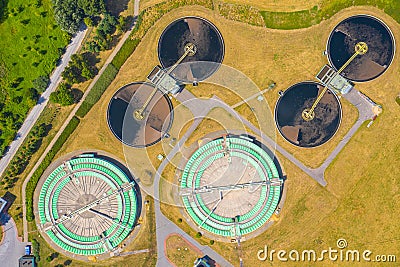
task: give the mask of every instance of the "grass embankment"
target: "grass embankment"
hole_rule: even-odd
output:
[[[21,173],[10,176],[9,177],[7,169],[1,178],[0,196],[4,195],[7,191],[17,197],[9,209],[8,212],[13,218],[17,226],[19,235],[22,235],[22,209],[21,188],[24,180],[23,178],[27,176],[35,164],[29,164],[29,162],[37,162],[37,161],[63,124],[72,107],[59,107],[58,105],[49,103],[35,124],[33,128],[37,127],[41,125],[45,125],[46,131],[46,135],[37,142],[31,142],[37,139],[33,136],[29,137],[25,140],[8,167],[9,168],[14,165],[20,169]],[[25,151],[30,145],[35,145],[34,151],[28,163],[28,158]],[[23,166],[17,165],[22,163]]]
[[[0,97],[0,155],[14,138],[16,132],[24,120],[29,110],[36,104],[37,92],[34,88],[33,81],[40,76],[49,76],[55,66],[70,38],[68,34],[63,33],[55,23],[50,0],[37,1],[35,0],[17,0],[13,1],[6,1],[6,5],[2,10],[0,28],[1,35],[0,42],[0,86],[2,90]]]
[[[328,19],[341,10],[353,6],[373,6],[382,10],[398,22],[400,23],[400,14],[398,11],[400,8],[400,2],[396,0],[338,0],[332,1],[328,0],[324,0],[318,5],[316,5],[309,9],[301,10],[290,12],[260,11],[261,15],[263,16],[266,27],[274,29],[297,29],[309,27],[317,24],[324,20]]]
[[[222,2],[243,5],[249,5],[259,9],[260,10],[283,11],[287,12],[292,11],[303,10],[311,8],[314,6],[319,4],[322,0],[306,0],[308,1],[302,0],[277,0],[273,1],[269,0],[260,0],[256,1],[250,0],[221,0],[218,2]]]
[[[26,209],[27,213],[26,216],[28,221],[34,221],[33,206],[33,195],[37,184],[39,180],[43,173],[50,164],[57,153],[61,148],[68,138],[76,128],[79,124],[80,120],[75,116],[74,116],[61,134],[50,150],[46,155],[44,159],[39,166],[35,171],[27,184],[26,191]]]

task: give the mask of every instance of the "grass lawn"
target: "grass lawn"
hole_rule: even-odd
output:
[[[141,0],[139,3],[139,10],[141,11],[147,8],[148,7],[152,6],[159,3],[166,1],[164,0]]]
[[[285,12],[291,11],[295,11],[300,10],[309,9],[316,5],[318,5],[323,1],[319,0],[312,0],[308,1],[302,0],[260,0],[256,1],[248,0],[221,0],[218,2],[222,2],[238,4],[243,4],[253,6],[260,10],[287,11]]]
[[[188,243],[188,241],[184,239],[179,235],[171,235],[166,241],[166,252],[168,259],[172,262],[178,267],[184,267],[191,266],[196,259],[202,257],[203,255],[202,253],[194,248],[192,244]]]
[[[373,6],[382,10],[394,18],[398,22],[400,22],[400,14],[398,11],[400,7],[400,2],[396,0],[337,0],[333,1],[329,0],[320,0],[319,3],[307,8],[303,8],[303,10],[299,10],[292,12],[287,12],[288,10],[279,10],[267,11],[261,11],[261,14],[264,18],[265,25],[269,28],[278,29],[298,29],[312,26],[317,24],[324,20],[328,19],[341,10],[353,6]]]
[[[55,23],[50,0],[46,0],[40,1],[40,8],[35,5],[39,1],[31,0],[16,0],[14,1],[9,1],[7,6],[8,14],[0,25],[0,85],[2,88],[2,93],[0,97],[0,102],[2,106],[1,112],[3,117],[9,113],[13,114],[16,123],[22,123],[28,111],[35,103],[28,96],[29,89],[33,87],[33,80],[42,75],[49,75],[55,67],[57,61],[61,55],[61,51],[67,44],[69,40],[69,36],[63,33]],[[0,127],[0,152],[4,149],[14,137],[15,132],[18,127],[14,128],[9,125],[2,123]]]

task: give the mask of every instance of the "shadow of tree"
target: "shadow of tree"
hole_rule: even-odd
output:
[[[121,0],[117,1],[113,0],[105,0],[106,10],[110,13],[115,16],[119,16],[119,14],[128,8],[128,4],[130,0]]]
[[[7,3],[8,5],[8,0],[0,0],[0,23],[1,23],[7,18],[8,12]]]

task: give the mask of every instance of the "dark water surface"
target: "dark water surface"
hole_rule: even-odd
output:
[[[368,52],[363,55],[358,55],[345,69],[341,74],[345,77],[353,81],[359,82],[368,81],[378,77],[385,72],[393,60],[395,47],[394,43],[394,39],[388,27],[381,21],[374,17],[365,15],[357,15],[348,18],[339,23],[334,29],[329,37],[327,46],[328,58],[332,66],[337,70],[341,68],[344,64],[355,52],[355,45],[359,42],[365,42],[368,46]]]
[[[199,17],[184,17],[173,22],[162,32],[158,45],[158,54],[159,60],[164,68],[172,67],[185,52],[184,48],[186,44],[193,43],[196,47],[197,51],[194,55],[186,57],[182,62],[183,63],[202,61],[221,63],[224,57],[224,44],[222,36],[216,26],[207,20]],[[218,68],[217,63],[211,67],[193,64],[184,64],[178,67],[171,73],[175,78],[183,82],[190,83],[194,81],[200,81],[204,80],[214,73]]]
[[[328,90],[324,95],[319,103],[314,110],[315,114],[315,118],[310,121],[305,121],[301,115],[303,110],[312,106],[319,93],[322,91],[323,87],[321,84],[314,82],[302,82],[292,86],[285,91],[283,95],[279,98],[275,108],[275,119],[278,129],[282,135],[288,142],[301,147],[315,147],[323,144],[332,138],[337,131],[339,127],[341,119],[341,105],[335,94]]]
[[[173,107],[169,97],[164,95],[158,90],[143,113],[145,118],[142,120],[137,120],[133,115],[134,111],[141,108],[154,89],[152,85],[145,83],[132,83],[124,86],[117,91],[110,100],[107,113],[107,118],[109,127],[113,134],[122,142],[127,145],[134,147],[144,147],[152,145],[160,141],[163,136],[169,131],[172,125],[173,117]]]

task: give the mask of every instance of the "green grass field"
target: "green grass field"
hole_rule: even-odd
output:
[[[42,75],[49,75],[54,68],[62,53],[62,49],[68,44],[69,36],[64,34],[55,23],[50,0],[37,1],[35,0],[14,0],[8,2],[4,20],[0,25],[0,86],[1,90],[0,99],[0,118],[2,119],[0,125],[0,153],[6,147],[13,138],[16,131],[19,126],[23,121],[28,111],[35,103],[31,98],[30,88],[33,88],[33,80]],[[13,117],[12,121],[9,117]]]
[[[341,10],[353,6],[375,6],[394,18],[398,22],[400,22],[400,1],[396,0],[337,0],[333,1],[329,0],[323,0],[323,1],[309,9],[299,10],[290,12],[280,11],[262,11],[260,12],[264,19],[266,27],[276,29],[298,29],[312,26],[319,23],[323,20],[328,19]]]

